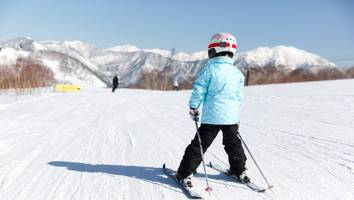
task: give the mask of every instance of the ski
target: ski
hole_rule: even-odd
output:
[[[221,173],[224,174],[233,179],[233,181],[238,183],[246,185],[246,186],[254,191],[261,193],[265,192],[266,190],[266,189],[252,182],[247,183],[243,183],[236,178],[237,177],[230,176],[230,175],[226,169],[217,164],[212,164],[214,163],[209,162],[208,166]]]
[[[174,170],[167,168],[166,169],[166,164],[163,164],[162,169],[162,170],[168,177],[172,179],[179,185],[186,196],[191,199],[203,199],[199,194],[189,188],[184,186],[182,183],[177,180],[175,176],[176,172]]]

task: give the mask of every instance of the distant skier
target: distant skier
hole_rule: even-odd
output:
[[[112,90],[112,92],[116,91],[114,90],[118,88],[118,81],[119,83],[118,78],[116,74],[113,79]]]
[[[173,84],[173,90],[178,91],[179,91],[179,84],[177,75],[174,79]]]
[[[229,173],[238,177],[243,182],[249,182],[250,180],[246,173],[246,157],[240,140],[238,137],[238,130],[239,116],[243,98],[244,76],[237,67],[234,66],[232,58],[235,55],[237,46],[236,39],[233,35],[226,33],[218,33],[212,37],[208,47],[208,53],[209,59],[207,63],[200,72],[194,84],[193,91],[189,100],[190,114],[193,119],[199,118],[199,112],[198,110],[203,101],[203,109],[201,123],[199,130],[202,142],[203,152],[205,153],[207,149],[211,144],[220,130],[223,132],[223,142],[224,148],[228,156],[228,160],[230,165]],[[184,155],[177,172],[176,178],[186,186],[192,188],[191,175],[195,173],[202,160],[200,152],[197,134],[186,149]]]

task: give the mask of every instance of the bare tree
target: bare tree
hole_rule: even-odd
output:
[[[5,89],[15,89],[17,95],[26,91],[31,92],[31,89],[39,87],[44,87],[52,85],[55,83],[54,75],[52,71],[48,68],[42,64],[33,60],[29,59],[22,58],[18,58],[15,65],[8,66],[4,66],[0,67],[0,89],[4,90]]]

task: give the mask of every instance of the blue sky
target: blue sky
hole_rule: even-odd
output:
[[[292,46],[315,53],[330,60],[334,60],[339,65],[346,65],[354,62],[354,1],[350,0],[257,0],[225,0],[221,1],[211,0],[131,0],[127,1],[113,0],[1,0],[0,4],[0,41],[17,37],[28,36],[38,40],[80,40],[101,47],[108,47],[116,45],[131,44],[143,48],[153,48],[170,49],[174,47],[177,51],[190,52],[205,50],[210,37],[216,32],[229,32],[235,35],[238,40],[239,52],[247,51],[262,46],[270,46],[283,45]],[[352,58],[351,60],[341,61],[347,58]]]

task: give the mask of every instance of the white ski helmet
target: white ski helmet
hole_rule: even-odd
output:
[[[211,58],[215,56],[219,53],[224,52],[228,53],[232,53],[231,57],[233,57],[234,56],[236,52],[237,46],[236,38],[232,35],[228,33],[218,33],[214,35],[213,35],[209,43],[208,48],[208,52],[209,58]]]

